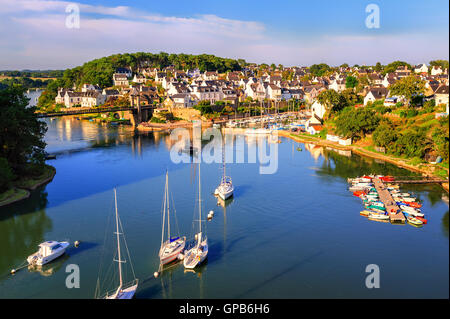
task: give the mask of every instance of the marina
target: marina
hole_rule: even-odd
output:
[[[0,209],[0,298],[93,298],[100,265],[112,261],[117,248],[117,240],[115,236],[113,188],[117,186],[117,204],[139,285],[134,298],[374,298],[409,298],[448,297],[448,214],[447,193],[437,184],[401,184],[398,191],[415,198],[428,223],[418,227],[393,227],[387,221],[369,222],[354,212],[362,211],[361,200],[347,191],[348,179],[370,173],[382,176],[407,176],[412,173],[388,163],[382,163],[356,155],[344,156],[326,148],[292,141],[283,137],[278,145],[278,170],[276,174],[260,175],[258,163],[226,163],[227,171],[233,178],[234,196],[225,201],[213,195],[222,174],[222,163],[201,164],[202,184],[203,219],[207,219],[208,257],[199,267],[186,270],[181,260],[174,260],[155,278],[153,274],[159,268],[162,224],[161,209],[167,170],[175,206],[170,202],[170,223],[174,225],[172,210],[176,206],[176,217],[181,236],[194,239],[196,232],[191,231],[193,220],[198,220],[196,201],[198,197],[197,164],[174,164],[170,159],[170,135],[163,132],[136,134],[121,126],[103,126],[96,123],[59,118],[49,122],[47,153],[59,155],[52,162],[58,172],[53,181],[32,193],[29,199]],[[23,262],[43,242],[56,239],[71,242],[64,255],[44,266],[39,272],[30,266],[10,276],[10,270]],[[362,280],[366,264],[377,263],[383,271],[383,289],[372,291],[366,289]],[[69,263],[79,265],[82,275],[80,289],[65,289],[66,267]],[[225,151],[237,154],[253,150],[259,146],[245,136],[244,150],[235,145]],[[396,238],[396,245],[379,247],[379,238]],[[411,264],[425,271],[419,279]],[[112,288],[118,291],[118,275]],[[79,241],[78,249],[73,245],[74,241]],[[386,187],[396,182],[385,182]],[[109,213],[111,220],[106,226]]]

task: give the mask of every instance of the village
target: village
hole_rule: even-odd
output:
[[[200,72],[199,68],[185,71],[178,70],[173,66],[162,68],[138,68],[134,70],[127,68],[117,68],[112,77],[113,87],[103,88],[95,84],[83,84],[79,91],[75,87],[71,89],[59,88],[54,102],[67,110],[78,107],[91,108],[115,104],[118,100],[128,105],[154,106],[158,112],[192,108],[201,103],[209,103],[215,111],[220,111],[226,106],[235,111],[241,103],[262,103],[273,107],[276,103],[283,105],[292,101],[302,105],[310,118],[306,123],[305,131],[316,134],[321,132],[326,106],[319,102],[318,97],[321,92],[331,89],[339,93],[351,88],[363,103],[355,103],[354,107],[362,107],[381,100],[386,107],[398,105],[405,101],[404,97],[391,94],[390,87],[401,79],[412,75],[425,82],[424,102],[434,100],[435,105],[445,105],[446,112],[435,116],[449,115],[449,83],[448,70],[437,66],[417,65],[411,70],[404,66],[398,66],[394,72],[389,72],[384,75],[372,67],[340,66],[335,72],[320,76],[314,76],[309,67],[285,67],[281,66],[262,69],[260,65],[250,64],[240,71],[231,71],[224,73],[213,71]],[[350,78],[356,78],[359,83],[357,89],[346,81]]]

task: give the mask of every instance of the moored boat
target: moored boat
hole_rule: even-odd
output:
[[[46,264],[56,259],[65,253],[66,249],[70,244],[67,242],[47,241],[40,244],[38,252],[31,255],[27,258],[27,262],[31,265],[36,265],[41,266]]]

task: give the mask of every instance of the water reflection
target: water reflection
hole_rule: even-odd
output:
[[[56,273],[64,264],[69,258],[68,254],[64,254],[64,255],[55,260],[50,263],[41,266],[37,265],[29,265],[28,267],[28,271],[32,273],[32,272],[36,272],[45,277],[48,277]]]
[[[44,234],[52,229],[52,220],[46,215],[45,208],[47,201],[47,193],[42,187],[33,192],[28,199],[6,206],[0,208],[0,249],[1,253],[0,264],[0,274],[8,273],[10,269],[24,262],[27,256],[34,252],[38,244],[44,241]]]

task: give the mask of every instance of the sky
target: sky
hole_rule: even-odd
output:
[[[137,0],[132,1],[102,0],[72,2],[55,0],[0,0],[0,70],[42,69],[62,69],[74,67],[96,58],[118,53],[147,52],[157,52],[196,54],[205,53],[223,57],[244,59],[248,62],[282,64],[286,66],[303,66],[319,63],[334,65],[348,64],[373,65],[378,61],[385,65],[398,59],[413,64],[425,63],[437,59],[449,59],[449,2],[445,0],[388,0],[384,1],[362,0],[327,1],[323,0],[270,0],[213,0],[173,1]],[[376,5],[379,13],[378,26],[369,28],[366,22],[376,22],[373,9],[366,12],[367,5]],[[74,21],[76,10],[71,9],[72,4],[79,10],[79,28]]]

